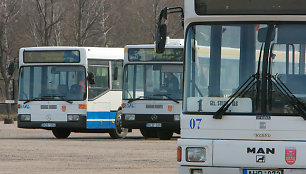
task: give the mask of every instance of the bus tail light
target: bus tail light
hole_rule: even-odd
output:
[[[122,108],[125,108],[123,107],[125,106],[123,102],[121,105]]]
[[[87,104],[79,104],[79,109],[87,109]]]
[[[17,108],[20,109],[20,104],[19,105],[18,103]]]
[[[177,149],[177,161],[180,162],[181,162],[182,158],[182,148],[179,146]]]

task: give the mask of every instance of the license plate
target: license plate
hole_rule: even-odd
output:
[[[244,171],[243,169],[243,174],[283,174],[283,170],[253,170],[245,169]]]
[[[41,127],[47,128],[52,127],[56,127],[56,123],[43,123],[42,122]]]
[[[148,123],[147,122],[146,127],[162,127],[162,124],[160,123]]]

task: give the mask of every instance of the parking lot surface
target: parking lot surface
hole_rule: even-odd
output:
[[[51,131],[43,130],[39,129],[35,130],[31,129],[19,129],[16,124],[4,124],[1,121],[0,126],[0,174],[14,174],[25,173],[29,174],[38,173],[51,174],[55,173],[60,174],[64,173],[83,174],[95,174],[99,173],[106,174],[139,174],[178,173],[176,161],[176,140],[178,136],[170,140],[148,139],[144,139],[138,130],[133,130],[133,132],[128,134],[127,139],[114,140],[110,138],[109,134],[103,133],[99,134],[77,133],[72,133],[68,139],[55,139]]]

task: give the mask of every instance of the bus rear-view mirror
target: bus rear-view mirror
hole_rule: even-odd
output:
[[[88,72],[88,74],[87,78],[88,82],[90,85],[94,85],[95,83],[94,74],[92,72]]]
[[[267,27],[263,28],[260,28],[258,31],[258,41],[261,42],[266,42],[266,40],[268,29]],[[271,37],[271,41],[273,41],[275,37],[275,31],[274,29]]]
[[[15,68],[14,64],[15,66],[14,62],[10,62],[8,69],[8,73],[9,75],[13,75]]]
[[[160,26],[159,24],[157,31],[155,41],[155,52],[158,53],[163,53],[165,49],[166,39],[167,32],[167,28],[166,24],[161,24]]]

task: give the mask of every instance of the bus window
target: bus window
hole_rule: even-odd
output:
[[[94,74],[95,80],[95,84],[89,86],[89,99],[93,99],[96,97],[100,95],[109,89],[109,68],[104,66],[89,66],[89,72],[91,72]]]
[[[122,80],[123,68],[123,62],[121,61],[113,61],[111,62],[112,70],[112,89],[118,90],[122,90],[122,84],[123,78]]]

